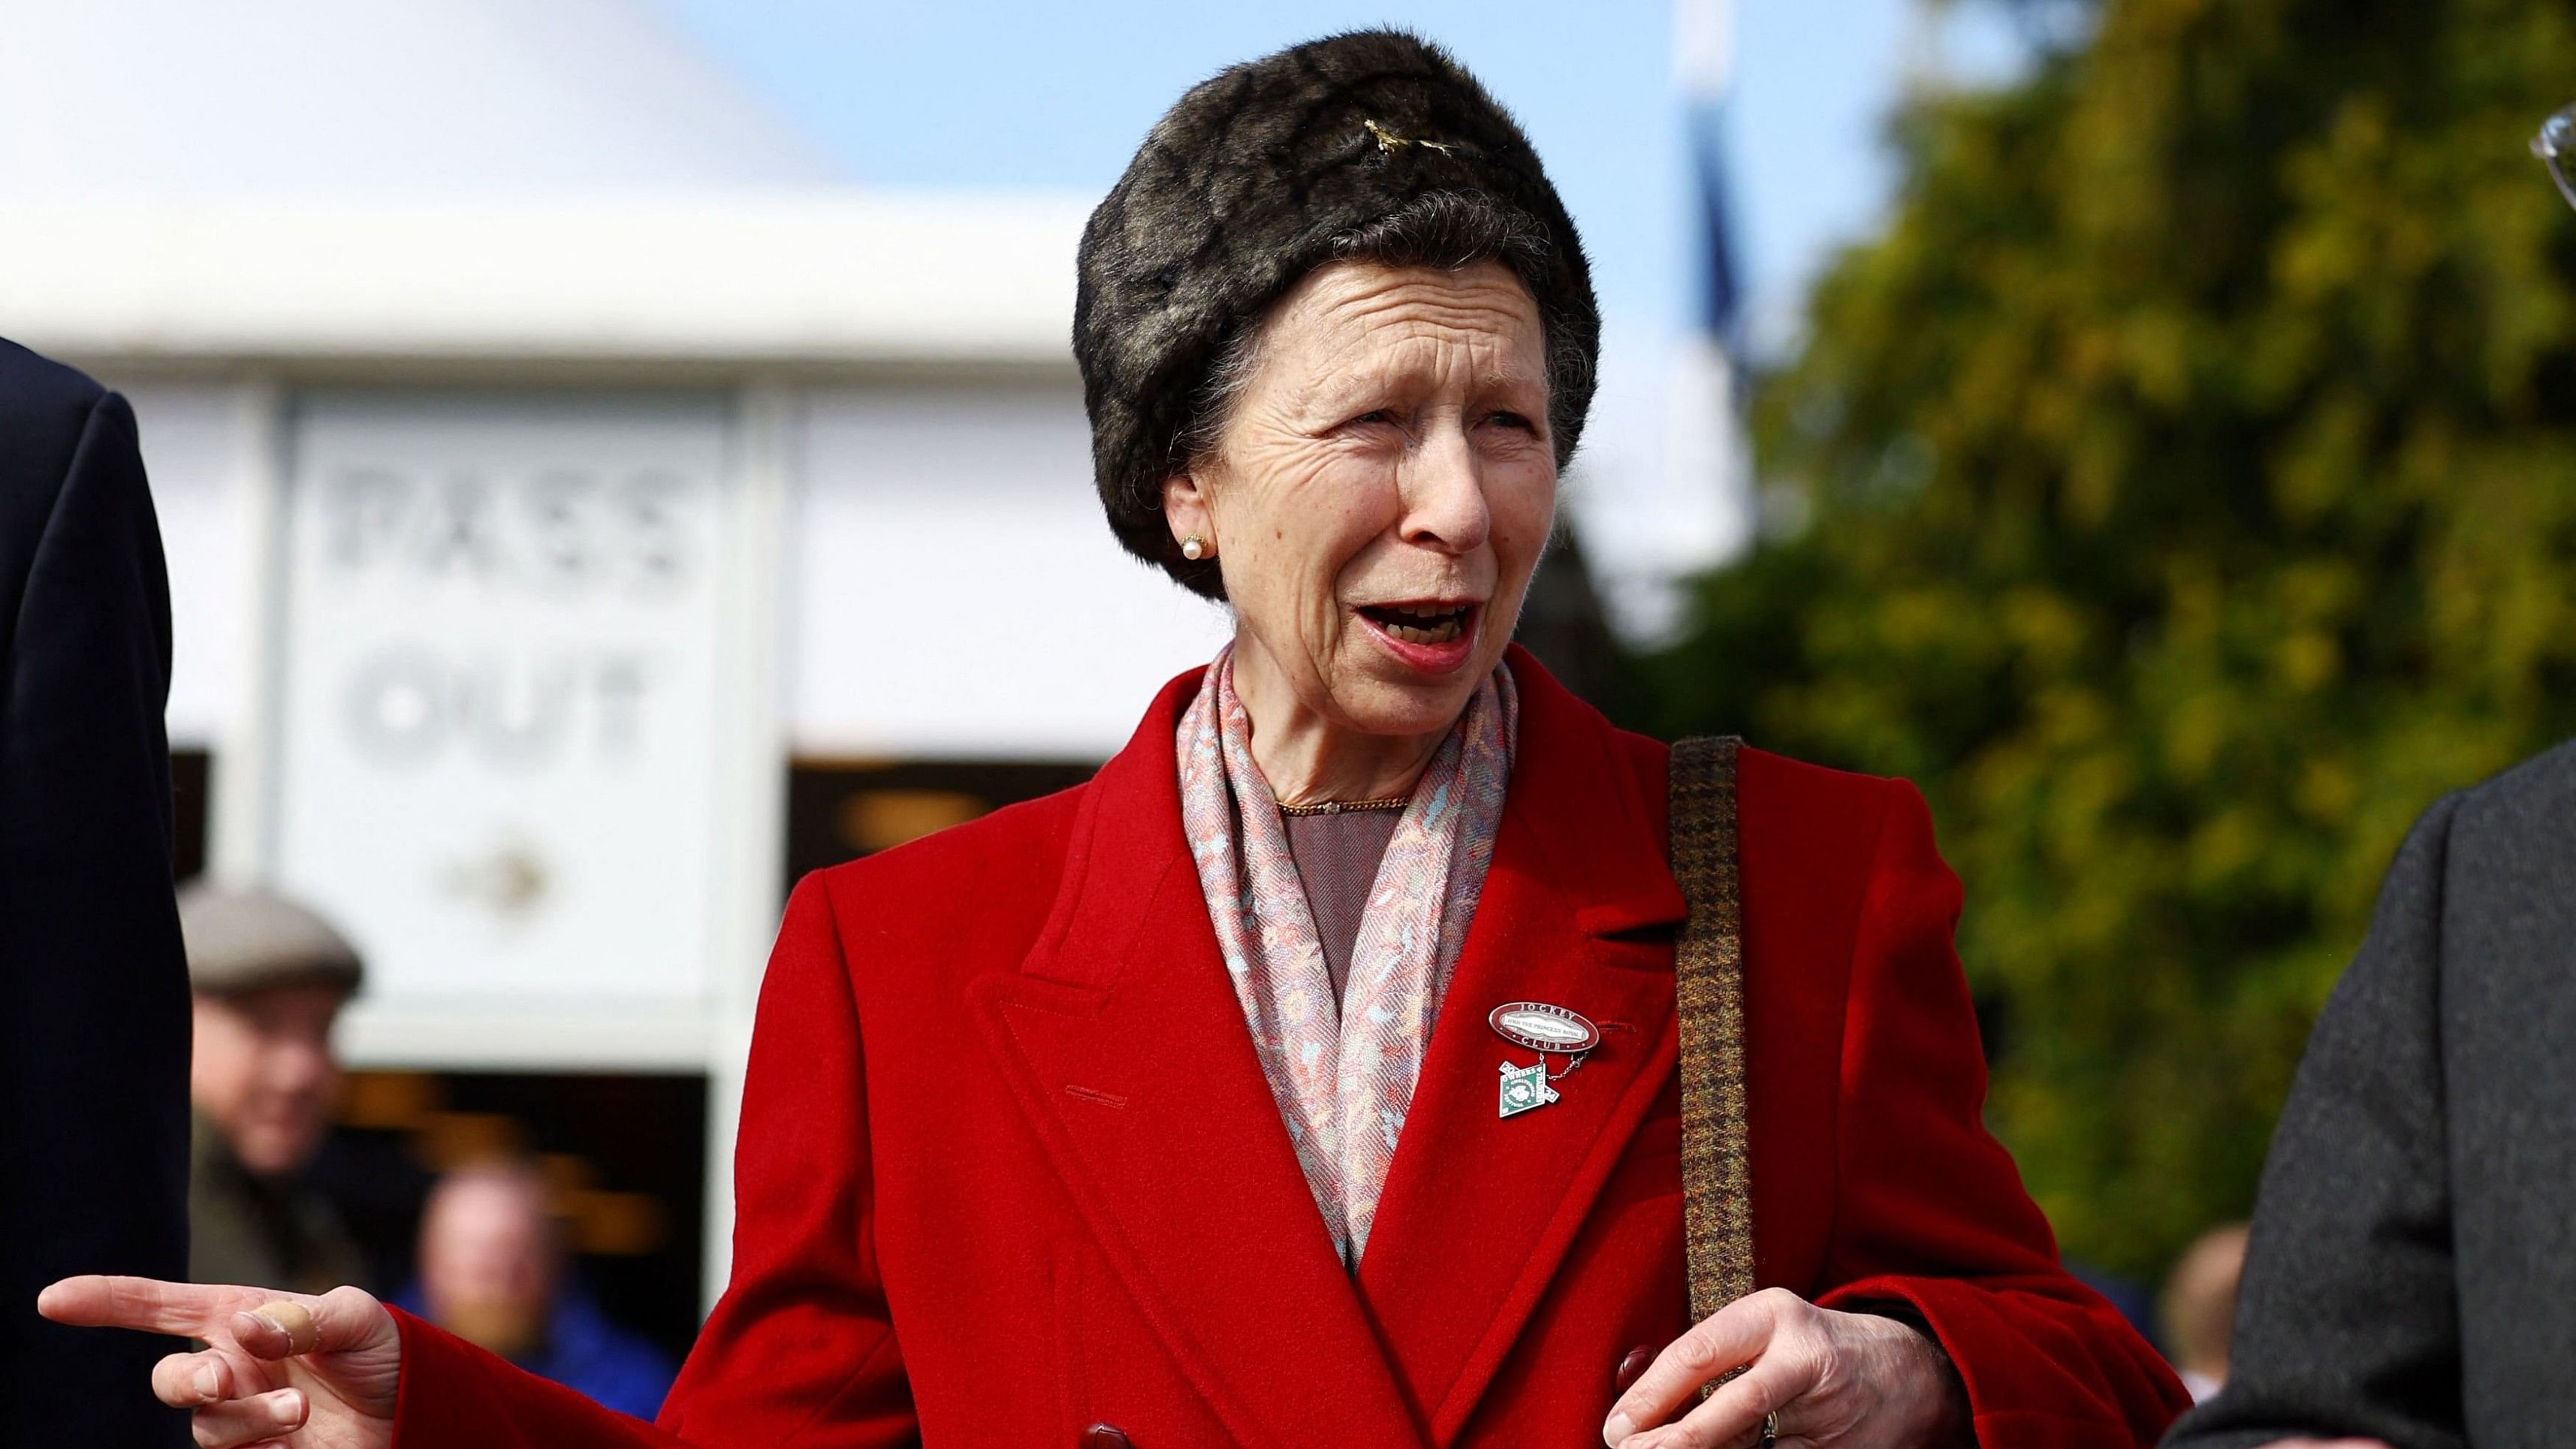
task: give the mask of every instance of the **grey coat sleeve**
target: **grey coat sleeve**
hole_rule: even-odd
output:
[[[169,769],[162,716],[170,666],[170,618],[163,556],[131,411],[114,393],[69,394],[23,367],[0,402],[0,425],[18,429],[0,447],[0,641],[0,1293],[0,1393],[12,1442],[179,1448],[189,1442],[186,1416],[151,1399],[149,1366],[177,1341],[46,1324],[33,1311],[42,1284],[78,1272],[185,1277],[189,999],[171,880]]]
[[[2460,1358],[2445,1131],[2445,1086],[2440,1046],[2441,930],[2449,836],[2461,802],[2456,796],[2437,804],[2415,827],[2386,877],[2369,936],[2317,1022],[2279,1123],[2262,1178],[2235,1323],[2228,1384],[2217,1397],[2188,1414],[2164,1441],[2168,1449],[2241,1449],[2288,1436],[2367,1436],[2415,1449],[2462,1449]]]

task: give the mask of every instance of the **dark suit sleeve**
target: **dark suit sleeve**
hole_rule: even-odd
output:
[[[169,767],[162,715],[168,683],[170,622],[163,557],[130,409],[113,393],[61,394],[35,406],[32,385],[0,413],[0,425],[27,429],[0,449],[0,819],[0,1276],[0,1403],[23,1442],[111,1446],[187,1444],[185,1417],[152,1402],[148,1367],[175,1343],[139,1335],[58,1328],[34,1315],[34,1295],[53,1278],[86,1271],[185,1277],[189,1004],[171,881]],[[59,417],[71,437],[37,438],[29,415]]]
[[[2233,1335],[2229,1381],[2221,1394],[2189,1415],[2167,1440],[2168,1449],[2240,1449],[2291,1435],[2374,1437],[2414,1449],[2464,1447],[2439,1021],[2444,872],[2456,798],[2436,806],[2417,826],[2389,871],[2368,938],[2319,1019],[2278,1125],[2262,1179]]]

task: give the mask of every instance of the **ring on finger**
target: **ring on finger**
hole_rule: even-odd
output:
[[[1763,1421],[1761,1436],[1758,1442],[1758,1449],[1775,1449],[1780,1433],[1780,1423],[1778,1411],[1768,1413]]]

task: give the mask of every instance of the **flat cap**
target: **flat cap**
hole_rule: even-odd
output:
[[[191,987],[196,992],[211,995],[233,995],[285,984],[334,983],[354,995],[363,982],[363,966],[354,948],[336,929],[315,912],[264,889],[219,886],[201,880],[189,883],[178,892],[178,904]]]
[[[1438,46],[1401,30],[1370,29],[1329,36],[1231,67],[1187,92],[1154,126],[1121,178],[1091,215],[1079,247],[1073,344],[1093,433],[1095,483],[1112,527],[1129,551],[1212,598],[1223,590],[1214,566],[1183,561],[1161,516],[1161,488],[1207,372],[1234,329],[1255,319],[1350,236],[1436,196],[1478,198],[1520,215],[1545,239],[1544,256],[1515,270],[1533,293],[1555,350],[1579,355],[1582,365],[1553,375],[1550,418],[1560,468],[1571,458],[1591,400],[1600,324],[1586,259],[1574,224],[1523,131],[1467,70]]]

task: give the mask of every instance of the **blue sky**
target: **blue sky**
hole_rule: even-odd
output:
[[[1231,62],[1331,30],[1378,23],[1408,24],[1450,47],[1523,119],[1586,235],[1608,319],[1636,330],[1685,326],[1694,294],[1687,168],[1673,65],[1674,18],[1668,0],[1381,0],[1377,3],[1219,4],[1156,0],[890,2],[886,0],[656,0],[652,2],[865,184],[902,189],[1037,189],[1096,195],[1113,181],[1147,126],[1185,87]],[[1879,130],[1927,36],[1914,0],[1737,0],[1735,90],[1727,118],[1739,242],[1757,302],[1776,332],[1803,281],[1837,244],[1867,228],[1891,184]],[[1998,42],[1969,16],[1941,31],[1956,54],[1992,62]]]

